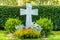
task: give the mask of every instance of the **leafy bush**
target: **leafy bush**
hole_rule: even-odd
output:
[[[22,21],[21,23],[21,20],[13,18],[9,18],[6,22],[5,25],[5,29],[9,32],[13,32],[15,29],[16,24],[17,25],[21,25]]]
[[[43,29],[45,33],[45,35],[46,35],[50,34],[53,28],[53,22],[52,24],[51,19],[45,18],[41,18],[35,22],[40,25]]]
[[[29,29],[18,30],[14,33],[16,37],[24,39],[23,38],[25,39],[26,38],[39,38],[41,36],[39,31],[35,30],[33,30],[29,28]]]

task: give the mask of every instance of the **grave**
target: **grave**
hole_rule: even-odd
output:
[[[32,9],[32,4],[30,3],[26,3],[26,9],[20,9],[20,15],[26,15],[26,28],[29,28],[31,26],[32,22],[32,15],[38,15],[38,9]]]

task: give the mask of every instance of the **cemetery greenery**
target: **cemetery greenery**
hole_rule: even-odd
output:
[[[31,25],[31,27],[27,29],[25,28],[17,30],[14,34],[15,34],[15,36],[21,39],[26,39],[29,38],[27,39],[35,38],[39,38],[44,37],[42,36],[48,37],[48,34],[49,36],[52,32],[53,27],[53,23],[52,23],[51,19],[45,18],[39,18],[41,19],[37,20],[36,21],[37,24],[35,24]],[[44,29],[41,29],[42,28]]]
[[[37,7],[33,7],[33,9],[36,8],[38,8],[39,12],[38,10],[39,15],[37,16],[33,16],[32,20],[33,18],[33,22],[34,21],[38,20],[40,17],[41,16],[42,17],[46,17],[50,18],[53,22],[53,25],[54,29],[59,28],[60,24],[60,21],[59,23],[60,20],[59,19],[60,15],[59,17],[60,13],[60,8],[59,10],[60,6],[56,7],[58,6],[39,6]],[[0,6],[0,27],[4,27],[5,23],[8,18],[20,18],[18,19],[22,20],[23,25],[25,22],[25,16],[20,16],[20,8],[22,7],[17,6],[19,7],[15,7],[7,6],[9,7],[5,6]],[[21,8],[25,8],[27,7],[23,7]]]
[[[25,29],[25,26],[23,29],[19,30],[15,30],[16,25],[25,24],[25,20],[26,18],[25,17],[27,16],[20,16],[20,8],[22,7],[17,6],[19,7],[15,7],[7,6],[9,7],[4,6],[0,6],[0,11],[1,9],[0,14],[1,19],[0,17],[0,19],[1,23],[0,21],[0,26],[5,28],[6,30],[10,32],[15,31],[14,33],[16,37],[21,38],[37,38],[41,37],[41,31],[38,31],[38,29],[33,29],[31,28]],[[60,24],[59,21],[59,16],[60,18],[59,14],[60,16],[59,12],[60,14],[59,10],[60,11],[59,7],[60,9],[59,5],[58,7],[56,6],[39,6],[37,7],[33,7],[33,9],[36,8],[38,8],[38,11],[39,15],[37,16],[33,16],[33,18],[32,18],[34,22],[38,24],[42,27],[44,32],[46,32],[43,34],[47,35],[51,33],[53,26],[55,30],[56,25],[58,29]],[[21,8],[25,8],[27,7],[23,7]],[[20,21],[21,19],[22,21],[23,22]],[[13,19],[16,18],[18,19]],[[41,18],[41,19],[40,20],[40,18]],[[17,21],[17,22],[16,23],[16,21]],[[57,22],[57,23],[56,24],[56,22]],[[12,23],[12,24],[11,25],[11,23]],[[31,25],[31,27],[32,27],[32,26]],[[36,31],[35,32],[35,30],[36,30]],[[48,31],[49,31],[49,32],[48,33]],[[21,32],[21,33],[20,34],[20,32]],[[42,33],[43,33],[43,32],[42,31]]]
[[[24,39],[30,39],[33,38],[31,39],[36,38],[40,38],[41,36],[41,32],[35,29],[35,30],[30,28],[28,29],[26,29],[18,30],[14,33],[17,38]]]
[[[51,20],[52,19],[45,18],[41,18],[38,20],[36,20],[37,25],[38,24],[43,28],[42,35],[45,35],[46,37],[52,33],[53,28],[53,24]]]
[[[6,31],[10,32],[14,32],[15,30],[15,26],[17,25],[21,25],[22,22],[20,22],[22,21],[16,18],[10,18],[8,19],[7,20],[5,24],[5,27]]]

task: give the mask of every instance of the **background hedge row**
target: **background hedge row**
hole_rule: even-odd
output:
[[[34,16],[33,14],[32,18],[33,16],[33,21],[35,21],[39,19],[41,17],[46,17],[51,18],[51,19],[54,24],[53,24],[55,29],[56,27],[60,28],[60,6],[39,6],[37,7],[33,7],[33,9],[38,8],[39,12],[38,11],[39,15],[38,16]],[[18,6],[19,7],[15,7],[7,6],[9,7],[5,6],[0,6],[0,27],[4,27],[4,25],[7,19],[10,18],[20,18],[18,19],[22,20],[23,24],[25,24],[25,20],[26,16],[21,16],[20,13],[20,9],[21,7]],[[22,7],[23,8],[24,8],[26,7]]]

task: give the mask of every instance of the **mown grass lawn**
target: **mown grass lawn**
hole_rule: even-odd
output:
[[[7,37],[7,32],[5,31],[0,31],[0,40],[18,40],[15,38],[11,38]]]
[[[53,35],[50,35],[48,38],[48,40],[60,40],[60,31],[53,31]]]
[[[29,39],[32,40],[60,40],[60,31],[53,31],[53,35],[50,35],[47,39],[43,38],[39,39],[41,38],[35,39]],[[0,40],[19,40],[16,38],[8,38],[7,36],[7,32],[5,31],[0,31]],[[23,40],[29,40],[27,39],[20,39]]]

